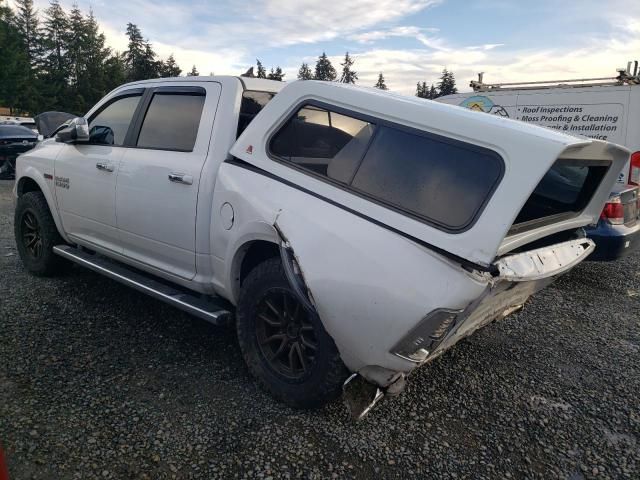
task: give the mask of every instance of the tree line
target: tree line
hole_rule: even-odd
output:
[[[116,52],[106,46],[106,40],[92,11],[85,15],[75,4],[68,13],[62,8],[58,0],[52,0],[42,14],[34,6],[33,0],[15,0],[16,10],[12,10],[4,0],[0,0],[0,105],[7,107],[13,112],[37,113],[49,110],[60,110],[82,115],[110,90],[126,82],[150,78],[179,76],[182,71],[171,54],[166,60],[159,59],[150,42],[144,38],[137,25],[129,23],[127,27],[128,46],[125,52]],[[189,75],[198,75],[195,65]]]
[[[106,46],[106,40],[92,11],[82,12],[76,3],[68,13],[62,8],[58,0],[51,0],[48,8],[40,13],[34,6],[33,0],[15,0],[15,12],[4,0],[0,0],[0,106],[9,107],[12,113],[38,113],[49,110],[58,110],[82,115],[112,89],[126,82],[153,78],[181,76],[182,72],[173,55],[165,59],[159,58],[152,45],[136,24],[128,23],[126,33],[128,40],[127,49],[123,52],[117,52]],[[347,51],[338,72],[324,51],[312,67],[303,62],[297,73],[297,79],[332,81],[355,84],[359,75],[354,68],[355,60]],[[457,92],[453,73],[444,69],[438,83],[429,87],[423,82],[417,85],[416,96],[430,99]],[[283,81],[285,76],[279,65],[268,71],[258,59],[254,77]],[[374,87],[384,90],[388,90],[383,73],[380,72]],[[186,76],[198,76],[195,64]]]

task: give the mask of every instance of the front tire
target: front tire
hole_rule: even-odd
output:
[[[26,192],[18,198],[14,218],[14,232],[18,253],[26,269],[35,276],[51,276],[61,271],[66,264],[65,260],[53,253],[53,246],[65,243],[58,232],[44,195],[40,192]]]
[[[318,408],[338,397],[343,383],[349,373],[343,363],[333,340],[325,330],[317,314],[307,311],[298,299],[288,282],[280,258],[273,258],[262,263],[249,273],[242,286],[237,311],[237,332],[241,351],[250,372],[259,382],[261,386],[279,400],[295,408]]]

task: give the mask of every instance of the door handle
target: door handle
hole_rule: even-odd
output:
[[[102,162],[98,162],[97,164],[96,162],[96,168],[99,170],[110,172],[113,172],[114,170],[114,166],[111,164]]]
[[[167,175],[170,182],[179,183],[190,185],[193,183],[193,178],[191,175],[187,175],[182,173],[178,173],[172,172]]]

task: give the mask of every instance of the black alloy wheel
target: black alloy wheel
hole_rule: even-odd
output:
[[[240,348],[248,369],[262,387],[278,399],[295,408],[317,408],[337,398],[342,393],[342,385],[349,374],[331,337],[327,332],[317,313],[306,309],[287,279],[281,258],[273,257],[256,266],[242,282],[236,313],[236,326]]]
[[[35,214],[31,210],[26,210],[23,214],[21,222],[22,223],[21,227],[23,244],[27,253],[35,260],[42,258],[43,249],[43,245],[41,228],[38,220]]]
[[[318,346],[318,340],[309,313],[291,291],[278,288],[274,288],[267,291],[258,304],[256,327],[256,334],[260,350],[269,367],[276,373],[289,380],[299,380],[303,378],[310,372],[314,365]]]

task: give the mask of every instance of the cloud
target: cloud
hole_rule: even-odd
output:
[[[405,94],[414,94],[416,82],[437,83],[444,67],[455,73],[459,90],[469,91],[469,81],[476,79],[478,72],[485,72],[484,81],[495,83],[570,79],[596,77],[615,77],[617,67],[626,67],[627,61],[637,58],[640,47],[640,36],[636,34],[640,28],[640,20],[629,20],[612,38],[584,40],[580,45],[552,48],[542,50],[497,48],[491,45],[482,47],[472,46],[457,47],[447,44],[441,49],[377,49],[365,50],[354,55],[356,62],[354,66],[359,75],[359,84],[374,85],[380,72],[382,72],[390,89]],[[341,57],[331,57],[332,62],[339,62]]]
[[[360,84],[373,85],[379,72],[383,72],[390,89],[413,95],[416,82],[436,83],[443,67],[454,71],[460,87],[468,89],[468,82],[476,77],[477,72],[484,71],[486,81],[499,82],[604,76],[614,76],[616,67],[624,66],[640,52],[640,3],[636,0],[610,0],[611,5],[603,11],[599,0],[586,0],[578,5],[541,1],[539,8],[549,11],[549,21],[555,33],[565,25],[581,25],[565,35],[557,46],[535,47],[544,44],[545,25],[535,26],[538,37],[531,37],[530,44],[516,43],[522,30],[513,35],[500,29],[487,36],[492,43],[478,43],[478,31],[473,35],[474,41],[465,41],[465,32],[446,33],[423,23],[431,8],[446,2],[442,0],[258,0],[252,2],[196,0],[177,2],[169,0],[77,0],[84,12],[92,7],[111,47],[120,51],[126,49],[126,22],[137,23],[162,59],[173,53],[183,71],[195,64],[201,73],[238,74],[254,63],[256,55],[269,57],[269,65],[281,64],[289,80],[295,79],[300,63],[307,62],[313,68],[317,54],[324,50],[331,54],[349,50],[355,59]],[[505,0],[491,0],[495,5],[488,8],[485,0],[470,3],[469,10],[493,8],[499,16],[523,15],[527,8]],[[48,7],[48,0],[35,0],[41,11]],[[330,58],[337,69],[343,57],[336,55]],[[74,0],[61,0],[67,10]],[[446,22],[437,26],[445,28]]]

